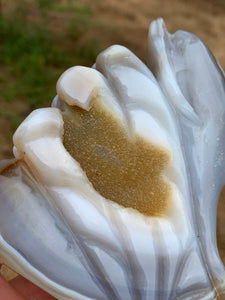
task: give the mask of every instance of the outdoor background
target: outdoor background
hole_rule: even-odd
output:
[[[30,111],[38,107],[49,106],[55,94],[55,84],[61,73],[69,67],[77,64],[90,66],[94,63],[96,55],[102,50],[113,44],[121,44],[129,48],[145,62],[146,58],[147,35],[150,22],[156,18],[161,17],[165,19],[168,30],[172,32],[181,29],[195,33],[207,44],[224,69],[225,67],[225,0],[219,0],[92,0],[0,0],[0,159],[12,158],[12,134],[23,119],[28,115]],[[217,231],[219,248],[223,260],[225,263],[225,188],[219,201],[218,227]]]

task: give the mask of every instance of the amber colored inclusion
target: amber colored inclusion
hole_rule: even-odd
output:
[[[171,187],[168,181],[163,178],[162,174],[169,162],[170,156],[168,152],[163,148],[150,143],[140,136],[136,135],[133,139],[128,136],[125,128],[121,121],[114,115],[99,101],[95,98],[89,111],[84,110],[78,107],[67,107],[63,113],[64,123],[64,138],[63,142],[66,149],[80,164],[93,186],[102,196],[123,206],[133,208],[146,215],[155,216],[163,215],[166,211],[170,202],[171,196]]]

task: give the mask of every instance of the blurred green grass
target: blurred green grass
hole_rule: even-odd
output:
[[[26,101],[29,110],[49,104],[55,93],[55,85],[58,78],[63,71],[69,67],[78,63],[88,65],[92,63],[98,52],[98,42],[94,40],[90,40],[83,45],[83,37],[91,26],[90,16],[92,10],[78,1],[68,1],[62,4],[62,1],[36,0],[30,0],[29,3],[25,0],[16,1],[11,1],[11,7],[4,13],[1,9],[0,24],[0,34],[1,38],[0,49],[0,66],[1,70],[0,81],[0,88],[1,90],[0,101],[7,101],[11,102],[20,99]],[[9,115],[4,111],[4,115]]]

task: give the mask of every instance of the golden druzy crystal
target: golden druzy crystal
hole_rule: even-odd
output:
[[[144,214],[151,216],[158,216],[162,215],[167,211],[172,192],[169,182],[163,176],[163,172],[167,166],[170,160],[170,155],[167,149],[150,143],[149,141],[140,136],[136,135],[129,136],[127,132],[126,127],[107,107],[99,103],[97,99],[93,99],[90,109],[87,111],[81,108],[75,106],[66,108],[65,112],[63,112],[64,128],[63,142],[65,147],[75,160],[79,162],[93,186],[104,198],[111,200],[125,207],[133,208]]]

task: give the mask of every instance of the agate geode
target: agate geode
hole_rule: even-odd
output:
[[[162,20],[158,19],[151,24],[149,34],[148,61],[149,68],[124,46],[113,46],[100,53],[93,68],[75,66],[63,73],[57,84],[57,95],[53,101],[52,107],[35,110],[27,117],[14,134],[14,160],[1,162],[0,191],[0,254],[5,263],[59,299],[134,300],[222,299],[225,288],[225,270],[218,254],[216,242],[216,214],[219,195],[225,179],[225,84],[223,72],[209,50],[197,36],[180,30],[172,35],[167,32]]]

